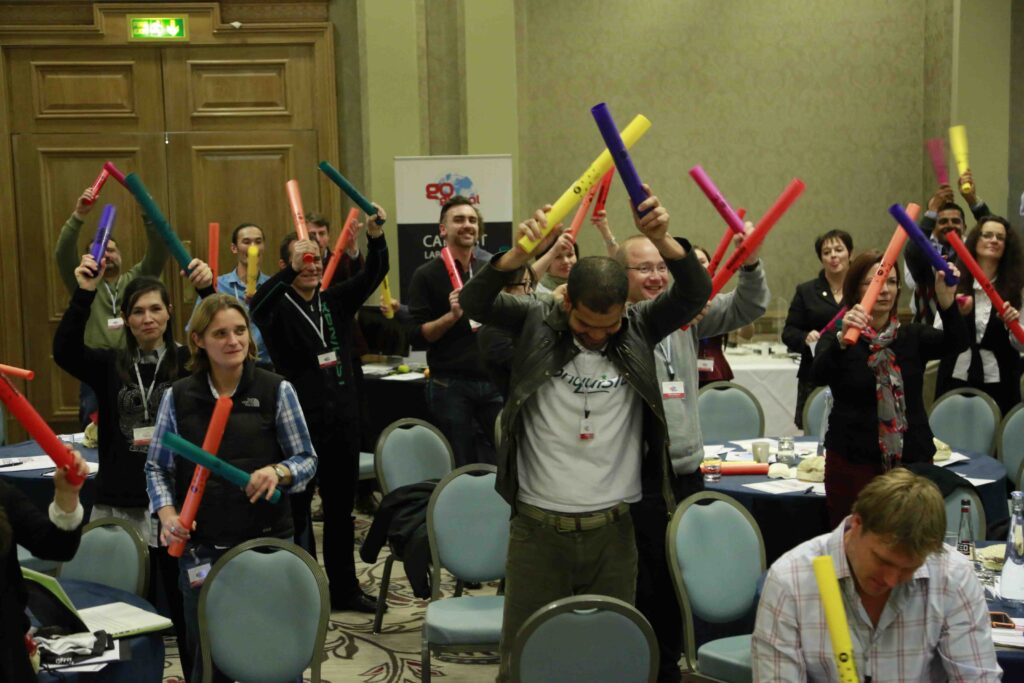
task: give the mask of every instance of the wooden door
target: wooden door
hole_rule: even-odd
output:
[[[30,399],[39,412],[62,430],[74,432],[78,409],[78,383],[56,367],[52,358],[52,341],[56,327],[68,304],[69,294],[58,272],[54,254],[61,227],[71,214],[82,191],[91,184],[105,161],[110,160],[126,173],[138,172],[159,205],[166,206],[167,177],[163,134],[15,134],[13,138],[18,226],[18,256],[24,273],[22,311],[24,344],[28,366],[37,372],[36,380],[26,384]],[[79,236],[79,253],[85,253],[94,234],[102,206],[109,203],[118,208],[114,233],[122,253],[125,270],[141,260],[147,245],[140,212],[131,194],[111,178],[104,187]]]

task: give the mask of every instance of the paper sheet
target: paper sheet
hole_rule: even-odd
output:
[[[961,473],[954,470],[957,475],[969,482],[976,487],[980,487],[989,484],[994,483],[995,480],[989,479],[985,479],[969,477]]]
[[[969,456],[956,452],[952,452],[949,459],[941,461],[933,461],[936,466],[945,467],[949,465],[970,460]]]
[[[825,487],[823,482],[815,483],[810,483],[792,479],[778,479],[765,482],[743,484],[743,486],[749,488],[771,494],[777,495],[782,494],[803,493],[825,496]]]
[[[13,472],[52,469],[56,467],[49,455],[43,455],[23,456],[16,458],[22,460],[22,464],[18,465],[7,466],[0,468],[0,472],[6,473]]]
[[[99,468],[99,464],[96,462],[87,462],[89,472],[88,476],[94,475],[98,472]],[[52,471],[46,472],[41,475],[44,477],[53,477],[56,471],[55,469]],[[50,468],[53,468],[54,466],[51,460]]]
[[[1024,648],[1024,619],[1011,617],[1016,625],[1017,629],[999,628],[991,628],[993,643],[996,645],[1018,648]]]
[[[383,380],[404,381],[408,381],[425,378],[425,374],[421,372],[408,372],[410,373],[395,374],[382,377]]]

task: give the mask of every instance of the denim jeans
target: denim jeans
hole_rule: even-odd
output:
[[[440,429],[452,446],[456,467],[474,463],[496,464],[494,437],[495,422],[503,406],[502,398],[496,386],[491,381],[467,379],[445,376],[431,378],[426,387],[426,401],[434,420],[434,424]]]

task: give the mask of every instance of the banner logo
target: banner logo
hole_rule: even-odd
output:
[[[453,173],[447,173],[435,183],[428,183],[425,187],[425,198],[429,200],[436,200],[439,205],[443,205],[454,196],[458,195],[467,198],[471,204],[478,205],[481,201],[471,178]]]

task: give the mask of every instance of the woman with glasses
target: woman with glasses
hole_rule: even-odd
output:
[[[815,252],[823,268],[816,278],[798,285],[790,305],[782,334],[782,340],[790,352],[802,354],[797,374],[798,382],[794,421],[798,428],[803,429],[802,418],[804,404],[816,385],[811,379],[812,351],[822,332],[836,316],[844,306],[843,283],[850,266],[853,243],[852,237],[844,230],[831,230],[815,239]]]
[[[1024,349],[1007,329],[1006,324],[1019,318],[1024,279],[1020,238],[1006,219],[990,215],[982,217],[966,238],[965,245],[1006,304],[1002,311],[995,310],[989,298],[968,270],[962,266],[957,301],[969,333],[970,348],[960,353],[949,353],[941,359],[936,382],[936,398],[955,388],[970,387],[983,391],[994,399],[1004,414],[1020,401],[1021,353]],[[942,318],[936,318],[935,327],[942,328]]]
[[[512,361],[514,354],[514,339],[511,334],[494,325],[484,325],[478,331],[476,336],[480,354],[480,362],[483,369],[498,388],[503,397],[507,396]],[[517,271],[509,284],[504,287],[503,292],[516,296],[532,296],[538,283],[538,277],[532,266],[526,265]]]
[[[826,459],[825,478],[826,504],[832,526],[836,526],[848,515],[859,492],[872,478],[902,464],[931,462],[935,451],[923,398],[923,380],[926,363],[950,351],[957,353],[968,347],[967,330],[954,304],[955,289],[945,284],[942,273],[935,276],[935,297],[946,329],[939,330],[921,323],[900,324],[896,313],[901,285],[899,268],[892,268],[871,312],[856,303],[843,316],[842,330],[861,329],[857,343],[847,344],[843,331],[828,331],[819,338],[813,361],[811,380],[830,387],[834,400],[825,437]],[[860,302],[881,260],[881,252],[873,250],[860,254],[849,267],[842,292],[846,302]]]

